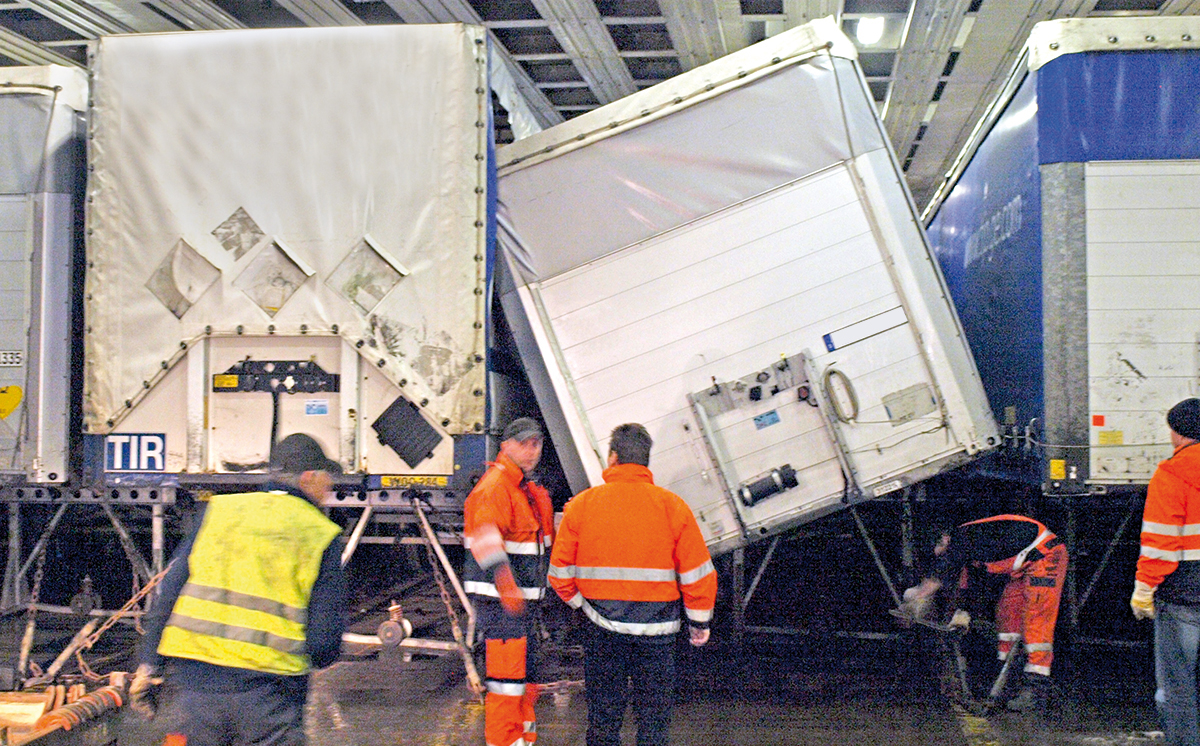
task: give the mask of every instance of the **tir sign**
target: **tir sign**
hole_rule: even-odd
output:
[[[165,434],[121,434],[106,436],[105,451],[105,471],[165,471]]]

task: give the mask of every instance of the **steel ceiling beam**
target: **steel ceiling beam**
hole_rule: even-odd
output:
[[[748,36],[738,0],[659,0],[659,6],[682,69],[686,71],[705,64],[748,45]]]
[[[96,9],[86,3],[75,0],[27,0],[28,7],[58,24],[82,36],[93,38],[107,34],[133,33],[139,30],[133,26]]]
[[[927,115],[941,72],[954,45],[971,0],[914,0],[907,23],[907,31],[893,67],[893,81],[885,108],[885,125],[894,146],[902,158]]]
[[[1066,18],[1070,17],[1081,18],[1087,17],[1095,8],[1098,0],[1065,0],[1065,2],[1060,2],[1057,8],[1052,11],[1047,11],[1051,13],[1045,20],[1052,18]]]
[[[983,116],[1008,79],[1015,65],[1020,58],[1033,25],[1067,13],[1081,13],[1091,6],[1091,0],[1066,5],[1059,0],[1009,0],[1007,4],[983,3],[979,11],[972,19],[969,35],[961,43],[961,51],[954,69],[906,176],[918,208],[923,208],[953,165],[955,158],[966,144],[975,125]],[[914,132],[910,127],[907,140],[892,139],[902,160],[911,146]],[[932,71],[930,79],[936,81],[937,71]]]
[[[600,16],[593,0],[532,0],[533,4],[591,89],[601,104],[606,104],[638,91],[631,74],[619,55],[617,47]]]
[[[514,60],[511,54],[490,29],[487,29],[494,59],[499,62],[499,66],[511,80],[519,98],[512,100],[504,100],[503,93],[501,104],[514,116],[519,116],[542,130],[565,120],[520,64]],[[458,22],[484,26],[484,21],[466,0],[384,0],[405,23],[437,23]]]
[[[356,26],[365,24],[359,17],[350,11],[338,0],[275,0],[275,2],[308,26],[312,27],[335,26]]]
[[[133,29],[138,33],[171,32],[180,30],[178,26],[170,20],[157,13],[140,0],[84,0],[78,5],[85,5]]]
[[[1184,15],[1195,15],[1200,14],[1200,0],[1166,0],[1160,10],[1161,14],[1165,16]]]
[[[58,54],[19,34],[4,27],[0,27],[0,54],[25,65],[56,65],[82,67],[76,61]]]
[[[190,30],[210,30],[246,28],[244,24],[209,0],[147,0],[148,4],[172,18],[181,25]]]
[[[816,19],[833,16],[840,22],[843,9],[843,0],[783,0],[783,9],[787,18],[784,24],[786,30]]]

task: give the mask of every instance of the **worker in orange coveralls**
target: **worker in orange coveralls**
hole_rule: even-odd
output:
[[[1025,667],[1025,682],[1018,695],[1007,703],[1008,709],[1018,711],[1042,709],[1049,697],[1054,633],[1068,560],[1065,544],[1041,523],[1031,518],[1017,515],[998,515],[963,524],[943,534],[935,550],[938,560],[932,577],[926,578],[920,585],[905,592],[905,606],[918,617],[933,595],[942,587],[965,588],[967,565],[982,566],[989,573],[1010,576],[996,608],[996,620],[999,634],[998,653],[999,660],[1007,660],[1016,642],[1023,639],[1028,658]],[[960,608],[951,620],[951,625],[965,627],[969,622],[969,614]]]
[[[1149,484],[1144,509],[1135,582],[1130,604],[1137,619],[1154,619],[1155,643],[1154,647],[1157,688],[1155,699],[1167,741],[1174,746],[1200,746],[1200,693],[1197,686],[1197,662],[1200,649],[1200,446],[1200,398],[1187,398],[1171,408],[1166,416],[1174,451],[1171,457],[1159,464]]]
[[[676,633],[681,630],[680,599],[687,619],[691,644],[698,647],[708,642],[718,578],[692,510],[678,495],[655,485],[648,465],[652,440],[640,424],[625,424],[613,429],[607,468],[603,473],[605,484],[583,491],[566,505],[557,542],[551,556],[550,583],[561,598],[573,608],[582,609],[589,621],[585,634],[585,684],[588,706],[587,746],[617,746],[632,679],[634,709],[638,719],[638,746],[666,746],[673,696]]]
[[[546,559],[554,537],[553,507],[547,491],[527,478],[541,459],[544,432],[535,420],[519,417],[504,429],[499,455],[469,495],[464,506],[464,542],[467,549],[464,571],[464,589],[473,596],[479,632],[485,645],[486,667],[485,739],[488,746],[528,746],[537,740],[534,706],[539,692],[535,668],[537,639],[532,609],[545,593]]]

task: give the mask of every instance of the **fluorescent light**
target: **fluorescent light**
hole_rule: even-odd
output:
[[[885,19],[882,17],[874,17],[864,17],[859,19],[856,26],[856,37],[860,44],[868,46],[876,43],[881,40],[885,26]]]

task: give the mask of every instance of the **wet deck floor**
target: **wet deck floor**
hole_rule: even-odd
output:
[[[1059,684],[1055,701],[1043,719],[1001,711],[977,718],[942,693],[936,668],[924,653],[897,655],[893,648],[862,657],[846,658],[832,666],[825,655],[812,659],[753,654],[734,656],[727,649],[684,654],[672,732],[673,744],[737,745],[762,744],[929,746],[985,746],[1113,746],[1153,742],[1145,732],[1156,727],[1150,694],[1142,677],[1132,684],[1116,665],[1106,680],[1084,677],[1094,683],[1081,687]],[[311,746],[479,746],[483,745],[483,708],[469,693],[458,657],[404,659],[398,657],[379,660],[344,661],[314,675],[307,722]],[[584,746],[587,708],[581,693],[569,698],[544,696],[538,705],[539,743],[548,746]],[[128,746],[157,746],[174,717],[168,708],[157,723],[147,726],[124,713],[119,743]],[[633,724],[627,721],[623,744],[634,744]]]
[[[722,636],[701,650],[679,647],[677,703],[673,718],[672,743],[716,746],[750,744],[953,746],[1119,746],[1152,742],[1143,733],[1158,728],[1153,707],[1153,676],[1149,645],[1064,639],[1054,671],[1056,695],[1043,720],[999,711],[984,718],[974,717],[947,695],[947,661],[936,638],[921,634],[869,633],[866,640],[828,631],[799,637],[749,636],[739,649]],[[483,746],[483,709],[468,691],[461,659],[454,655],[405,659],[399,652],[342,661],[313,675],[307,723],[312,746]],[[587,704],[577,689],[568,700],[544,695],[538,705],[540,743],[544,746],[584,746]],[[126,708],[115,716],[119,746],[159,746],[178,717],[167,700],[160,718],[147,725]],[[974,632],[964,640],[964,651],[979,674],[974,691],[983,693],[995,671],[994,637]],[[138,636],[131,628],[119,627],[110,632],[112,652],[92,651],[87,655],[93,665],[129,670],[128,651]],[[46,619],[39,627],[38,661],[49,661],[74,633],[75,621]],[[576,681],[582,677],[578,648],[559,647],[545,680]],[[0,650],[13,660],[22,627],[18,618],[0,624]],[[627,723],[624,744],[634,744],[632,722]],[[365,620],[356,631],[366,632],[377,622]]]

